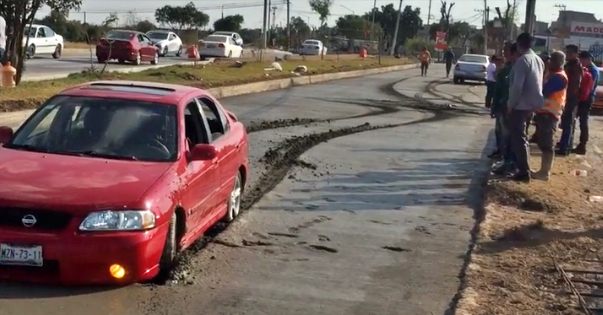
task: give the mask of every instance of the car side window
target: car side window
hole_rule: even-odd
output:
[[[47,27],[42,28],[44,29],[46,36],[47,37],[54,37],[55,35],[54,31],[51,29]]]
[[[199,99],[200,108],[207,122],[213,141],[224,135],[229,129],[228,121],[225,115],[222,110],[218,108],[214,102],[208,98],[204,97]]]
[[[152,43],[152,42],[146,35],[142,35],[143,39],[145,43],[151,45]]]
[[[38,31],[37,37],[40,38],[45,38],[47,37],[45,31],[45,29],[43,28],[39,28]]]
[[[145,38],[142,34],[138,34],[137,37],[138,41],[142,44],[147,44]]]
[[[209,136],[206,128],[203,122],[203,118],[199,110],[198,105],[196,101],[192,101],[187,104],[184,112],[185,134],[186,140],[189,146],[189,148],[198,144],[206,144],[210,142]]]
[[[176,35],[174,34],[170,34],[169,37],[170,42],[171,41],[176,39]]]

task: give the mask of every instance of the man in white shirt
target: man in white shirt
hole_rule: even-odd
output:
[[[495,54],[490,58],[490,62],[487,67],[486,72],[487,75],[486,80],[487,91],[486,95],[485,104],[486,108],[491,108],[492,102],[494,96],[494,92],[496,84],[496,66],[497,58]]]
[[[1,16],[0,17],[0,61],[1,63],[4,59],[5,54],[6,50],[6,40],[7,42],[6,33],[6,23],[5,19]]]

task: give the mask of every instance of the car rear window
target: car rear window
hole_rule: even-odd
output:
[[[223,43],[227,42],[228,37],[224,36],[208,36],[205,40],[205,41],[214,42],[219,42]]]
[[[319,45],[321,44],[317,41],[305,41],[304,44],[307,45]]]
[[[150,32],[147,34],[149,38],[157,40],[161,40],[169,38],[168,37],[169,33],[163,32]]]
[[[135,36],[136,35],[132,32],[122,31],[111,31],[107,34],[107,38],[110,39],[125,40],[129,40]]]
[[[488,58],[484,56],[475,56],[465,55],[460,58],[459,57],[459,61],[465,62],[482,63],[488,63]]]

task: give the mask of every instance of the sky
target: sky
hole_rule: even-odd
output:
[[[85,11],[87,21],[94,23],[102,22],[110,12],[118,12],[121,25],[134,18],[140,20],[148,19],[154,22],[154,10],[164,5],[185,5],[191,1],[199,8],[210,16],[210,26],[221,17],[222,11],[220,7],[224,5],[223,15],[242,14],[245,19],[244,27],[251,28],[262,27],[263,0],[84,0],[80,12],[71,12],[69,18],[83,20]],[[536,0],[536,14],[539,21],[550,22],[557,19],[559,9],[554,5],[565,5],[568,10],[593,12],[598,19],[603,19],[603,0]],[[455,2],[451,15],[454,21],[464,21],[476,25],[481,25],[482,21],[481,13],[476,11],[484,8],[484,0],[447,0],[448,3]],[[355,13],[360,15],[368,11],[372,8],[374,0],[335,0],[331,9],[332,15],[328,23],[333,25],[339,16]],[[291,16],[300,16],[312,26],[319,26],[318,15],[311,10],[307,0],[291,0]],[[421,17],[426,25],[430,0],[403,0],[403,6],[409,5],[421,8]],[[276,24],[284,25],[286,21],[286,5],[282,5],[287,0],[270,0],[276,4]],[[494,8],[498,6],[503,10],[506,6],[506,0],[486,0],[491,10],[491,19],[496,15]],[[439,11],[441,4],[440,0],[432,0],[431,20],[439,20],[440,15]],[[525,10],[526,0],[516,0],[519,8],[519,18],[522,23],[525,18]],[[395,3],[396,9],[399,3],[397,0],[377,0],[377,6]],[[44,9],[37,16],[42,17],[48,14],[48,9]],[[244,9],[240,6],[249,6]]]

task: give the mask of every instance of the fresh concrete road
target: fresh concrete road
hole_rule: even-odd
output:
[[[473,215],[481,206],[483,181],[489,166],[483,157],[492,124],[478,102],[483,86],[452,86],[440,79],[441,67],[435,66],[432,77],[421,78],[416,69],[226,99],[222,102],[249,124],[280,119],[308,118],[314,121],[280,128],[268,125],[250,134],[253,175],[246,192],[251,195],[269,191],[234,223],[219,233],[212,233],[210,241],[186,252],[172,279],[163,285],[135,285],[123,288],[62,288],[0,283],[0,308],[3,314],[201,314],[447,314],[453,305],[474,225]],[[456,104],[452,107],[427,104],[426,99],[438,104]]]

